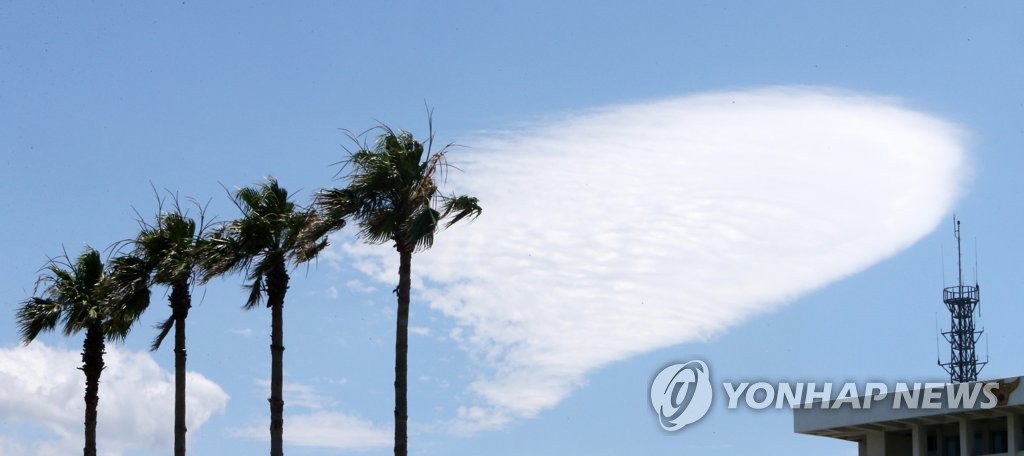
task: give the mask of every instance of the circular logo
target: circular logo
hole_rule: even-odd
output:
[[[664,368],[652,381],[650,392],[651,404],[659,416],[659,422],[662,428],[668,431],[676,431],[701,419],[710,409],[713,394],[708,366],[702,361],[696,360],[681,364],[674,364]]]

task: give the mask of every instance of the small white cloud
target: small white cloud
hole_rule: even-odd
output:
[[[329,268],[335,272],[339,272],[347,269],[343,255],[334,245],[336,239],[332,238],[338,235],[336,233],[329,238],[330,243],[326,249],[322,250],[318,256],[318,260],[324,261],[329,267]]]
[[[387,427],[378,426],[367,420],[351,415],[338,412],[324,411],[317,411],[312,413],[298,414],[285,413],[284,440],[286,444],[297,446],[331,448],[345,450],[362,450],[379,447],[387,447],[393,445],[393,430]],[[269,417],[264,423],[231,432],[235,436],[269,441]]]
[[[451,430],[457,434],[464,435],[469,435],[480,431],[495,430],[500,428],[513,421],[507,412],[495,407],[467,406],[460,406],[457,410],[457,418],[451,425]]]
[[[318,412],[304,415],[296,415],[289,417],[289,427],[285,432],[285,440],[290,444],[301,446],[324,447],[340,449],[365,449],[379,447],[388,447],[393,445],[393,430],[389,427],[378,426],[367,420],[336,412]]]
[[[410,334],[421,336],[430,336],[430,329],[426,327],[418,326],[408,326],[408,330]]]
[[[317,384],[340,385],[344,385],[348,383],[348,377],[329,377],[317,376],[307,379]]]
[[[348,450],[362,450],[371,448],[391,446],[393,442],[393,429],[376,425],[370,421],[357,416],[332,410],[338,403],[330,397],[318,393],[314,387],[302,383],[286,382],[283,387],[284,399],[286,405],[284,439],[286,444],[298,446],[329,448]],[[269,440],[269,416],[263,416],[259,424],[229,431],[233,436],[261,440]],[[260,379],[255,381],[256,386],[263,392],[269,389],[270,380]],[[330,383],[347,384],[347,378],[341,378]]]
[[[362,281],[357,279],[352,279],[346,282],[346,287],[353,291],[361,293],[369,293],[375,291],[377,288],[366,284]]]
[[[282,389],[285,403],[287,407],[298,407],[313,410],[322,410],[330,407],[336,404],[334,400],[327,396],[319,394],[312,386],[300,383],[292,382],[285,382]],[[259,379],[254,382],[259,389],[261,394],[269,394],[270,382],[268,379]]]
[[[366,244],[353,242],[351,237],[340,233],[331,234],[329,247],[324,252],[331,251],[331,258],[335,258],[339,265],[343,264],[348,268],[352,268],[381,283],[397,285],[396,268],[391,268],[389,264],[383,264],[372,258],[364,257],[362,248],[371,248],[384,255],[394,254],[394,250],[389,248],[385,245],[366,246]],[[363,282],[357,279],[347,281],[346,285],[359,287],[364,286]]]
[[[254,334],[254,330],[250,328],[244,328],[240,329],[235,329],[229,330],[229,333],[235,335],[245,337],[249,337]]]
[[[35,425],[47,430],[51,435],[45,440],[33,440],[47,436],[26,437],[0,434],[0,442],[8,455],[22,450],[27,454],[70,454],[69,449],[81,452],[82,442],[84,377],[77,368],[81,363],[78,351],[49,347],[39,341],[24,347],[0,348],[0,422],[13,426]],[[136,449],[161,449],[169,447],[173,440],[173,374],[160,368],[148,352],[134,352],[109,344],[104,359],[107,366],[101,377],[99,397],[97,430],[101,444],[100,454],[117,456]],[[217,385],[200,374],[188,371],[187,408],[186,422],[190,440],[212,416],[224,412],[229,396]]]
[[[334,286],[329,286],[325,292],[325,294],[331,299],[336,299],[338,296],[338,291],[336,287]]]

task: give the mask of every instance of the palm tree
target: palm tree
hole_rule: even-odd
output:
[[[137,268],[149,272],[149,285],[163,285],[170,288],[169,304],[172,314],[158,326],[159,331],[151,346],[151,350],[156,351],[170,332],[174,328],[175,377],[174,438],[174,456],[184,456],[186,451],[186,426],[185,422],[186,406],[186,322],[191,304],[191,288],[200,268],[200,260],[204,254],[204,231],[207,227],[201,212],[198,223],[176,206],[174,210],[167,212],[159,211],[154,225],[141,221],[142,227],[133,244],[132,257],[137,259]]]
[[[133,324],[138,318],[148,300],[148,289],[143,281],[118,283],[117,279],[131,276],[126,269],[116,274],[106,270],[98,252],[88,247],[73,264],[65,254],[61,259],[51,260],[37,284],[37,291],[42,287],[41,293],[24,301],[17,313],[18,324],[23,341],[27,345],[42,332],[54,330],[60,324],[65,337],[86,330],[82,353],[82,370],[86,378],[85,397],[85,456],[96,456],[96,435],[99,380],[104,366],[105,341],[123,341]]]
[[[270,407],[271,456],[283,456],[283,306],[289,282],[287,267],[289,262],[296,265],[314,258],[326,245],[326,237],[310,238],[304,235],[315,218],[315,212],[297,207],[289,198],[288,192],[271,176],[257,186],[241,188],[234,193],[233,201],[242,213],[241,217],[218,228],[210,239],[204,267],[204,279],[230,272],[245,272],[248,283],[249,294],[244,309],[256,309],[266,293],[266,303],[272,314],[271,354],[272,360]]]
[[[400,259],[397,304],[395,379],[395,456],[407,456],[407,381],[408,327],[412,254],[417,251],[430,248],[442,221],[445,228],[464,219],[478,217],[482,211],[477,198],[466,196],[447,196],[440,193],[436,180],[447,171],[446,153],[448,145],[432,153],[432,127],[426,147],[407,131],[395,131],[386,126],[379,126],[380,133],[374,147],[361,146],[343,163],[349,170],[347,187],[322,190],[316,195],[315,202],[323,220],[314,232],[325,232],[340,228],[350,216],[358,223],[360,237],[370,243],[379,244],[392,241]]]

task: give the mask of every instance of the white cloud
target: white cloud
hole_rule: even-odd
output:
[[[4,456],[61,456],[71,454],[76,454],[82,451],[82,445],[66,438],[59,441],[37,441],[29,443],[25,443],[19,439],[6,436],[0,436],[0,448],[3,448]],[[98,450],[102,455],[102,450]]]
[[[391,446],[393,442],[393,429],[376,425],[369,421],[354,415],[329,410],[338,404],[332,398],[320,394],[312,386],[300,383],[286,382],[283,387],[284,400],[286,405],[285,413],[284,442],[289,445],[354,450]],[[239,437],[269,441],[269,416],[263,416],[259,424],[233,430],[232,435]],[[270,383],[267,379],[256,380],[256,384],[263,393],[269,390]],[[335,383],[344,384],[348,381],[343,378]],[[295,409],[306,409],[297,414]]]
[[[468,406],[460,406],[457,410],[457,419],[451,423],[451,428],[456,434],[465,435],[469,435],[481,431],[499,429],[512,421],[512,419],[507,411],[494,407]]]
[[[289,445],[351,450],[359,450],[380,447],[387,447],[393,445],[393,431],[389,428],[376,425],[367,420],[340,412],[324,411],[315,411],[310,413],[292,414],[285,412],[284,442]],[[233,432],[237,436],[269,441],[268,425],[269,427],[269,417],[266,424],[255,425]]]
[[[336,405],[336,401],[329,397],[318,393],[312,386],[300,383],[292,382],[285,382],[282,389],[283,394],[286,406],[291,407],[299,407],[314,410],[320,410],[331,406]],[[260,379],[255,382],[261,394],[269,394],[270,382],[268,379]]]
[[[38,341],[25,347],[0,348],[0,421],[7,428],[33,426],[45,429],[43,433],[0,433],[0,444],[14,454],[69,454],[70,450],[81,453],[82,437],[84,377],[77,368],[81,363],[78,351],[49,347]],[[173,374],[160,368],[149,353],[129,351],[108,343],[104,359],[107,366],[101,377],[98,411],[98,449],[102,455],[117,455],[137,449],[166,449],[173,445]],[[195,372],[187,372],[187,421],[190,439],[213,414],[223,413],[229,396],[215,383]]]
[[[356,279],[352,279],[346,282],[346,287],[353,291],[361,293],[368,293],[376,290],[376,288],[372,286],[366,284],[360,280]]]
[[[430,328],[421,326],[409,326],[408,330],[410,334],[422,336],[430,336]]]
[[[894,100],[812,88],[772,88],[760,90],[716,93],[607,108],[461,142],[473,146],[449,156],[463,171],[449,174],[448,186],[479,197],[485,213],[475,223],[461,225],[439,235],[433,249],[414,257],[414,277],[420,299],[454,319],[462,330],[451,335],[491,371],[469,386],[480,402],[458,412],[467,429],[500,427],[514,418],[530,417],[553,406],[583,384],[588,371],[654,349],[706,339],[754,315],[772,310],[799,296],[861,270],[904,249],[932,230],[950,208],[969,173],[961,132],[951,123],[903,107]],[[368,276],[394,284],[396,256],[390,247],[349,244],[337,249]]]

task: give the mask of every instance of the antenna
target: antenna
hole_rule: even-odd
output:
[[[986,365],[989,360],[989,335],[987,334],[985,334],[986,344],[986,359],[985,364],[986,362]]]
[[[960,225],[960,221],[954,217],[954,232],[957,243],[957,251],[958,259],[957,263],[958,267],[958,285],[963,286],[962,259],[961,248]]]
[[[979,283],[978,261],[978,257],[977,236],[974,239],[974,258],[975,262],[974,269],[974,278],[975,286],[980,288]],[[981,318],[982,314],[982,309],[981,304],[979,301],[978,310],[978,317]],[[988,347],[986,344],[986,361],[988,356]],[[986,341],[988,336],[986,334]]]
[[[940,243],[940,248],[942,273],[942,277],[941,286],[945,286],[946,282],[945,259],[944,244]]]
[[[950,345],[950,360],[943,364],[940,359],[939,364],[950,376],[950,380],[954,383],[971,382],[976,381],[980,371],[988,362],[987,355],[985,361],[979,363],[975,348],[984,331],[975,329],[974,313],[978,309],[980,301],[979,285],[965,285],[963,279],[960,221],[954,216],[954,233],[957,244],[958,281],[956,286],[943,288],[943,301],[950,313],[951,319],[950,329],[941,333]]]
[[[975,284],[978,284],[979,273],[979,269],[978,264],[979,264],[978,255],[979,250],[977,244],[977,236],[974,239],[974,258],[975,262],[974,267],[974,274]]]

